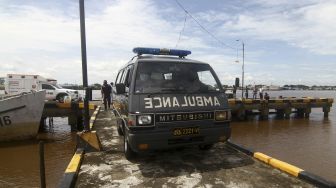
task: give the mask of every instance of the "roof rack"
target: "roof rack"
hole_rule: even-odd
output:
[[[147,54],[156,55],[164,55],[177,56],[181,57],[181,58],[191,54],[191,51],[185,50],[173,49],[161,48],[151,48],[141,47],[137,47],[133,49],[133,52],[139,55]]]

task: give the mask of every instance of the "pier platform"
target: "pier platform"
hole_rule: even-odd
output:
[[[270,113],[276,113],[278,117],[282,117],[289,118],[292,113],[296,113],[300,117],[309,117],[312,108],[320,108],[324,113],[324,117],[328,117],[333,101],[333,98],[314,98],[308,97],[298,98],[290,97],[288,98],[283,98],[264,100],[266,99],[228,99],[229,105],[232,111],[233,116],[241,120],[245,119],[247,115],[252,113],[254,111],[259,114],[262,119],[267,119]]]
[[[111,111],[103,111],[101,110],[96,119],[93,128],[97,133],[102,147],[102,151],[96,152],[85,153],[81,164],[79,170],[77,181],[74,183],[75,187],[170,187],[269,187],[315,187],[295,177],[267,165],[246,154],[235,149],[228,144],[222,143],[216,144],[213,148],[208,151],[202,151],[195,147],[191,147],[141,154],[135,160],[131,161],[126,160],[123,153],[123,137],[118,136],[115,118]]]
[[[84,106],[83,102],[74,102],[74,101],[70,103],[61,103],[54,101],[47,101],[44,106],[44,109],[42,115],[41,122],[41,126],[43,126],[46,124],[46,120],[47,118],[60,117],[68,117],[68,123],[71,127],[71,131],[78,131],[83,129],[83,116]],[[89,105],[89,111],[90,115],[91,115],[97,106],[97,102],[90,102]]]

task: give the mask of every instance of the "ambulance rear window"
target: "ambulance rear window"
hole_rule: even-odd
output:
[[[186,93],[198,93],[217,92],[220,90],[219,85],[214,77],[213,72],[211,68],[208,64],[188,63],[170,62],[139,62],[138,66],[137,71],[135,86],[135,93],[177,93],[181,92]]]

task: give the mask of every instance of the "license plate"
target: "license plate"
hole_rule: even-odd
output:
[[[179,128],[173,129],[173,135],[176,136],[194,135],[198,135],[199,133],[199,127],[189,127],[187,128]]]

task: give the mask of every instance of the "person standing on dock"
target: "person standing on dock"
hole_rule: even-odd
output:
[[[266,91],[264,98],[266,99],[264,100],[269,100],[270,98],[267,92]]]
[[[259,90],[259,95],[260,99],[263,99],[263,91],[261,87]]]
[[[105,110],[110,109],[111,101],[111,94],[112,88],[107,82],[107,80],[104,80],[101,90],[101,92],[102,96],[105,109]]]
[[[253,99],[256,99],[257,97],[257,89],[258,88],[254,87],[253,92]]]

